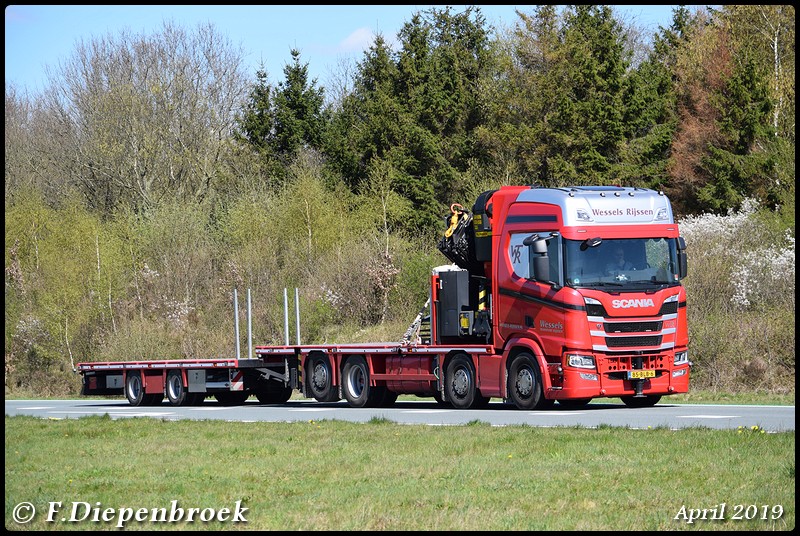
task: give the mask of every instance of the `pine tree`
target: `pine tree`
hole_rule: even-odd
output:
[[[284,67],[285,80],[279,83],[273,101],[275,113],[274,136],[271,142],[273,149],[286,161],[292,158],[300,148],[310,148],[319,149],[322,144],[327,117],[324,107],[324,88],[317,88],[317,80],[308,81],[308,64],[300,65],[300,51],[291,49],[292,62]]]

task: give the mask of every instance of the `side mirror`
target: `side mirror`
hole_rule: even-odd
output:
[[[683,237],[678,237],[677,240],[678,269],[678,276],[680,280],[686,277],[688,272],[688,264],[687,259],[686,246],[685,241]]]
[[[550,282],[550,275],[549,271],[550,265],[546,240],[536,235],[532,235],[536,237],[528,245],[532,246],[530,252],[532,262],[534,279],[538,281]],[[534,237],[530,237],[524,241],[526,241]]]

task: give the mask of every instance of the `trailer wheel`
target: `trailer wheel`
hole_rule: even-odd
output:
[[[543,409],[544,406],[552,405],[552,401],[547,401],[544,397],[540,370],[538,364],[530,353],[520,353],[513,359],[509,370],[508,385],[509,397],[517,408],[525,410]]]
[[[125,394],[131,406],[141,406],[147,399],[145,395],[140,372],[128,372],[125,385]]]
[[[186,388],[183,384],[182,374],[180,370],[172,370],[168,372],[166,382],[166,390],[169,403],[174,406],[181,406],[190,405],[190,403],[194,397],[189,394]]]
[[[366,360],[363,356],[357,355],[349,358],[345,363],[342,376],[343,380],[342,385],[343,394],[348,402],[352,407],[376,407],[383,399],[383,394],[380,389],[370,386],[369,369]]]
[[[276,387],[259,386],[254,393],[260,404],[283,404],[289,400],[294,390],[289,386],[278,385],[276,381]]]
[[[620,398],[627,407],[636,408],[652,407],[660,401],[661,397],[660,395],[648,395],[643,397],[623,396]]]
[[[338,390],[334,388],[332,370],[329,359],[323,355],[313,354],[307,358],[305,369],[308,373],[308,387],[311,394],[318,402],[334,402],[339,400]]]
[[[449,360],[446,368],[445,383],[445,389],[448,401],[457,409],[467,409],[480,406],[483,398],[477,390],[475,377],[475,373],[471,359],[467,356],[463,354],[459,354]]]

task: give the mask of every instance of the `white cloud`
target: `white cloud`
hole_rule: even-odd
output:
[[[343,53],[360,52],[368,49],[372,45],[375,36],[371,30],[367,28],[359,28],[353,32],[341,42],[338,47],[338,51]]]

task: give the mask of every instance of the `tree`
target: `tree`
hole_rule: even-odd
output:
[[[713,13],[710,20],[697,14],[691,23],[690,40],[678,50],[676,65],[677,88],[680,125],[673,143],[668,191],[685,212],[710,211],[723,213],[738,206],[745,197],[757,197],[762,203],[773,205],[785,203],[787,192],[793,191],[793,177],[793,158],[789,162],[784,145],[776,135],[770,85],[773,63],[764,61],[768,41],[742,38],[741,22],[730,19],[730,14],[724,9]]]
[[[285,81],[279,83],[274,98],[274,133],[271,143],[274,151],[288,162],[300,148],[310,148],[319,149],[322,145],[327,116],[323,109],[324,99],[324,89],[316,87],[316,78],[309,83],[308,76],[308,64],[300,65],[300,52],[294,49],[290,52],[294,61],[284,67]]]
[[[672,142],[678,125],[677,98],[675,88],[675,66],[677,53],[686,43],[689,38],[690,20],[688,11],[683,5],[673,10],[673,20],[667,28],[659,27],[659,32],[654,35],[652,48],[645,58],[629,73],[624,82],[624,110],[623,123],[625,131],[625,142],[621,151],[621,161],[616,174],[622,184],[639,185],[662,190],[669,181],[667,166],[671,152]]]
[[[161,33],[150,36],[133,36],[127,33],[79,43],[73,56],[63,64],[58,77],[52,78],[46,95],[65,160],[62,164],[63,174],[83,192],[89,206],[110,215],[118,206],[129,206],[138,211],[146,211],[168,196],[186,202],[200,201],[212,193],[224,165],[225,141],[233,129],[235,111],[241,108],[244,85],[240,67],[242,52],[231,47],[211,25],[201,26],[192,34],[166,22]]]
[[[567,72],[564,78],[567,84],[562,90],[553,119],[558,133],[555,140],[556,156],[553,160],[561,160],[562,175],[557,180],[574,184],[607,183],[612,181],[611,166],[618,158],[624,130],[622,113],[623,107],[622,94],[624,77],[628,63],[625,54],[621,29],[608,6],[594,6],[578,5],[566,16],[563,38]]]
[[[272,96],[273,89],[268,81],[268,75],[263,66],[256,73],[256,82],[252,85],[248,100],[245,104],[242,114],[237,117],[239,125],[234,139],[240,142],[245,142],[252,146],[255,150],[262,153],[267,152],[271,149],[270,142],[274,135],[275,123],[275,114]]]
[[[750,60],[743,64],[737,64],[717,100],[721,136],[720,143],[710,146],[708,155],[702,161],[712,179],[697,192],[700,200],[708,207],[717,212],[737,207],[746,196],[765,200],[769,191],[769,181],[775,161],[756,145],[758,141],[768,139],[771,128],[769,123],[772,107],[765,78],[758,71],[754,62]]]
[[[720,13],[735,45],[743,53],[751,57],[767,77],[770,97],[774,104],[771,119],[771,125],[775,135],[784,138],[794,144],[795,98],[795,7],[790,5],[725,5]]]
[[[462,13],[453,14],[450,8],[415,14],[399,31],[400,50],[394,54],[380,35],[359,64],[353,93],[344,99],[333,120],[333,135],[328,137],[326,148],[333,161],[331,165],[343,173],[348,184],[355,188],[363,181],[370,162],[376,158],[386,161],[396,172],[395,190],[410,201],[416,209],[406,219],[409,230],[432,229],[439,221],[438,212],[465,188],[464,174],[475,155],[475,131],[481,120],[477,96],[479,75],[486,59],[488,38],[480,10],[471,6]]]

